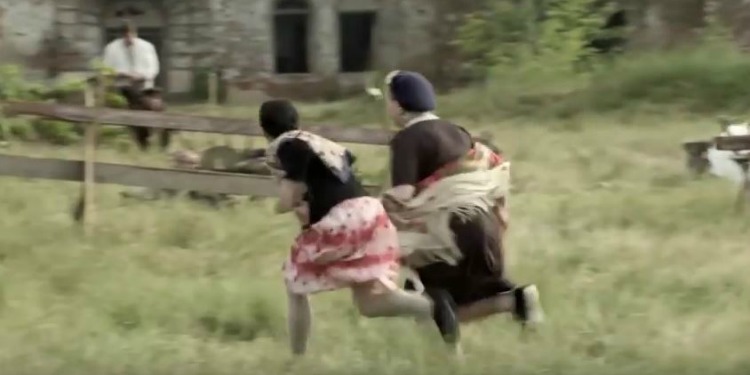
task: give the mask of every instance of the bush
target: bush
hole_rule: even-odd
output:
[[[555,70],[560,74],[567,74],[579,68],[580,62],[587,59],[591,53],[587,45],[599,33],[606,20],[606,15],[611,12],[611,1],[589,0],[539,1],[494,0],[485,2],[482,10],[468,15],[459,29],[455,44],[468,62],[470,69],[486,78],[492,78],[494,72],[499,69],[505,70],[530,69],[545,71]]]
[[[75,140],[78,136],[69,124],[45,120],[10,119],[0,118],[1,136],[4,141],[14,138],[25,140],[40,140],[56,144],[67,144]],[[20,67],[12,65],[1,65],[0,70],[0,100],[22,100],[26,101],[45,100],[61,96],[68,92],[80,90],[80,87],[69,83],[52,87],[46,87],[29,83],[24,78],[24,72]]]
[[[705,45],[677,51],[646,54],[622,59],[609,69],[603,70],[594,75],[590,85],[583,94],[583,102],[591,109],[596,111],[619,109],[630,105],[647,103],[669,105],[678,105],[686,109],[701,112],[746,110],[750,101],[750,59],[744,54],[731,46],[719,43],[714,45]]]
[[[467,16],[456,41],[474,73],[482,77],[482,84],[462,91],[441,102],[441,113],[454,116],[539,116],[563,118],[589,112],[597,113],[635,109],[642,106],[671,106],[686,111],[703,113],[747,110],[750,102],[750,88],[744,84],[750,76],[750,58],[738,49],[729,32],[711,9],[706,10],[704,27],[697,42],[677,50],[642,52],[634,51],[608,56],[594,55],[587,47],[587,43],[602,32],[605,15],[612,12],[611,2],[588,0],[518,2],[511,0],[497,0],[486,4],[483,11]]]
[[[81,101],[84,83],[80,81],[63,81],[47,86],[30,83],[24,79],[24,73],[21,67],[13,65],[1,65],[0,70],[0,100],[46,101],[50,100],[66,102],[71,101],[77,103]],[[67,145],[79,142],[83,133],[81,127],[67,122],[44,119],[8,118],[0,117],[0,140],[7,141],[14,139],[25,141],[36,141],[45,142],[57,145]],[[125,99],[117,93],[108,93],[106,98],[107,106],[114,108],[123,108],[127,106]],[[124,133],[122,129],[115,129],[103,128],[100,134],[100,140],[105,141],[115,138]]]
[[[693,113],[708,114],[721,112],[742,113],[750,110],[750,86],[745,83],[750,81],[750,60],[747,55],[731,47],[715,45],[702,45],[686,49],[664,52],[634,54],[620,58],[614,62],[590,72],[571,75],[546,74],[542,71],[519,69],[494,72],[484,85],[467,89],[453,94],[441,101],[441,114],[465,117],[515,117],[522,116],[567,117],[588,113],[605,113],[657,106]]]

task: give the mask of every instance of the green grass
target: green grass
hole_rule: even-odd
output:
[[[86,241],[67,215],[79,191],[76,184],[2,178],[0,229],[0,374],[74,374],[411,374],[745,374],[750,368],[748,356],[750,312],[750,219],[731,213],[735,187],[713,178],[694,180],[686,176],[680,142],[693,137],[711,137],[716,129],[713,118],[633,115],[618,117],[588,117],[553,123],[506,122],[467,123],[472,129],[492,129],[499,146],[511,156],[516,191],[511,200],[509,271],[515,280],[539,284],[550,321],[538,335],[523,338],[508,317],[496,317],[464,328],[466,363],[461,367],[443,354],[435,333],[408,320],[368,320],[358,318],[345,291],[313,297],[314,321],[310,355],[300,363],[290,363],[285,332],[285,303],[280,268],[296,229],[292,217],[272,215],[270,201],[250,202],[222,212],[188,202],[123,203],[117,194],[123,187],[99,186],[96,237]],[[8,152],[35,155],[81,157],[81,149],[13,144]],[[364,170],[377,171],[385,165],[384,149],[356,147]],[[104,148],[100,153],[104,161],[164,163],[155,157],[136,156],[124,150]]]

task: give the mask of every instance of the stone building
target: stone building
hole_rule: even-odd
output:
[[[449,78],[459,63],[449,44],[461,13],[471,10],[479,0],[0,0],[0,63],[16,63],[24,65],[29,71],[48,76],[85,71],[92,59],[100,54],[105,43],[114,38],[118,11],[135,8],[141,14],[133,17],[139,25],[141,36],[156,44],[163,65],[158,83],[171,95],[188,95],[206,85],[206,70],[221,72],[230,97],[242,102],[244,94],[262,92],[275,96],[327,98],[362,88],[368,69],[410,68],[419,70],[438,80]],[[635,32],[630,37],[630,46],[663,48],[689,40],[703,23],[707,0],[651,0],[647,1],[622,1]],[[745,0],[717,0],[720,14],[742,42],[750,41],[750,3]]]
[[[118,12],[136,9],[139,14],[131,17],[138,23],[140,36],[154,43],[161,58],[162,72],[157,81],[169,94],[189,94],[205,82],[205,71],[220,71],[232,96],[242,96],[242,91],[264,91],[274,95],[327,97],[362,87],[367,75],[363,73],[374,67],[411,67],[432,73],[438,65],[434,59],[439,39],[434,26],[440,15],[436,0],[0,0],[0,62],[21,63],[32,71],[53,76],[61,73],[85,71],[93,59],[101,54],[104,45],[117,35]]]

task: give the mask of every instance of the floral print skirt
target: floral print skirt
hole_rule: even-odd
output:
[[[388,280],[393,281],[398,277],[399,263],[399,250],[397,230],[389,219],[380,201],[372,197],[361,197],[343,201],[336,206],[321,220],[313,224],[298,235],[291,249],[290,255],[283,267],[284,278],[288,289],[294,294],[309,294],[349,287],[355,284],[378,280]]]

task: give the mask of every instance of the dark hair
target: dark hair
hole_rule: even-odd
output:
[[[137,28],[134,22],[128,19],[124,19],[122,23],[120,31],[121,31],[121,35],[124,35],[133,33],[133,34],[137,33]]]
[[[270,100],[263,103],[260,108],[259,115],[260,126],[267,135],[275,138],[286,132],[298,129],[298,113],[295,107],[290,101],[282,99]]]

